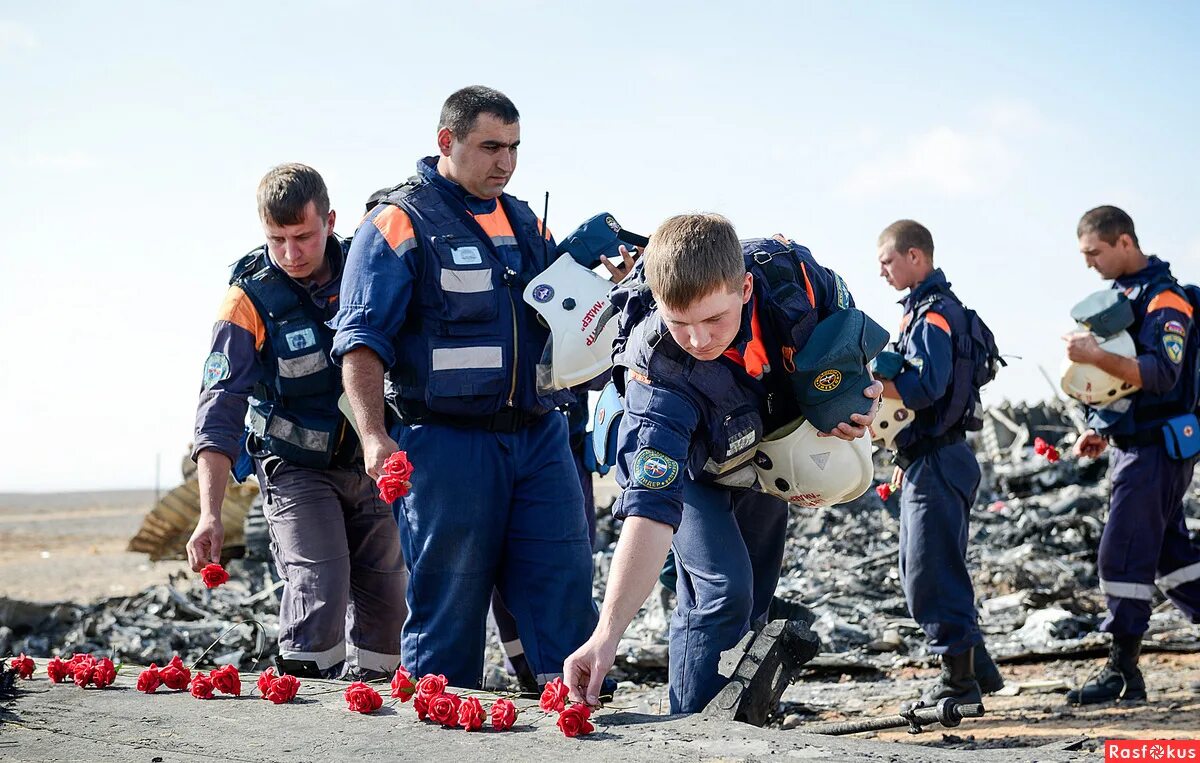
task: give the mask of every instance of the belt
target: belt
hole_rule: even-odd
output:
[[[534,423],[542,417],[544,413],[535,414],[506,406],[490,415],[474,416],[460,416],[430,411],[423,406],[414,406],[406,401],[402,405],[401,418],[406,425],[425,424],[437,424],[466,429],[480,429],[491,432],[515,433]]]
[[[893,459],[894,463],[903,469],[907,469],[916,459],[926,455],[942,447],[966,440],[964,431],[952,431],[938,437],[922,438],[912,445],[903,449],[897,449]]]
[[[1117,435],[1109,436],[1109,442],[1114,446],[1118,448],[1125,449],[1132,447],[1141,446],[1163,444],[1164,438],[1161,427],[1154,427],[1136,432],[1130,435]]]

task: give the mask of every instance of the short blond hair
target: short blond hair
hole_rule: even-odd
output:
[[[684,309],[719,289],[736,292],[741,289],[746,271],[741,247],[733,224],[720,214],[706,213],[673,216],[662,223],[650,238],[644,254],[644,271],[647,284],[657,301],[672,309]]]

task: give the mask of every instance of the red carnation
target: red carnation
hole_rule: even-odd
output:
[[[506,699],[497,699],[490,709],[491,724],[495,730],[502,731],[510,728],[514,725],[517,715],[517,711],[514,703]]]
[[[1034,450],[1037,455],[1045,455],[1051,446],[1041,437],[1036,437],[1034,441]]]
[[[370,713],[382,707],[382,698],[377,691],[365,683],[358,681],[350,684],[345,691],[344,697],[348,704],[348,710],[363,713]]]
[[[885,483],[877,486],[875,489],[877,493],[882,501],[887,501],[890,497],[892,493],[892,489],[890,484]]]
[[[402,703],[406,702],[414,696],[416,687],[412,680],[411,674],[401,665],[396,671],[395,675],[391,683],[391,697],[400,699]]]
[[[461,701],[458,712],[458,725],[468,731],[478,730],[482,727],[486,718],[482,705],[475,697],[469,697]]]
[[[76,667],[82,663],[84,663],[95,660],[91,655],[80,653],[74,653],[71,658],[66,664],[70,675],[74,674]]]
[[[64,661],[58,657],[54,657],[46,663],[46,670],[49,680],[54,683],[59,683],[72,674],[72,670],[71,663]]]
[[[540,698],[539,705],[544,712],[561,712],[565,709],[565,704],[569,691],[560,677],[555,679],[546,685]]]
[[[209,589],[215,588],[223,584],[229,580],[230,576],[220,564],[210,563],[201,570],[201,576],[204,583]]]
[[[300,685],[300,681],[293,676],[286,674],[273,679],[265,694],[265,698],[276,704],[281,704],[290,702],[297,695]]]
[[[180,657],[176,653],[166,666],[160,669],[159,674],[163,684],[168,688],[174,690],[184,690],[188,688],[192,678],[190,670],[185,667]]]
[[[256,685],[260,695],[265,700],[267,693],[276,677],[273,667],[269,667],[262,672],[257,680]]]
[[[448,681],[444,675],[425,674],[416,684],[416,694],[424,700],[428,707],[432,700],[442,694],[448,686]]]
[[[114,683],[116,678],[117,674],[114,664],[110,658],[103,658],[96,662],[95,666],[92,672],[91,680],[97,688],[104,688]]]
[[[560,713],[557,724],[565,736],[570,737],[589,734],[594,731],[594,726],[588,721],[591,712],[586,704],[574,704]]]
[[[84,688],[95,680],[95,674],[97,665],[97,661],[93,658],[89,656],[84,659],[76,663],[72,677],[75,684],[81,688]]]
[[[159,670],[153,662],[149,667],[145,669],[139,674],[136,685],[137,690],[147,693],[153,693],[163,681]]]
[[[193,696],[199,699],[211,699],[214,695],[214,687],[212,682],[209,677],[202,672],[197,672],[192,679],[190,683],[190,691]]]
[[[32,678],[35,668],[35,662],[22,652],[19,657],[12,658],[10,662],[11,668],[16,670],[20,678],[24,679],[28,679]]]
[[[457,725],[459,709],[461,705],[461,700],[457,695],[449,693],[442,693],[428,703],[428,714],[430,719],[444,726],[452,726]]]
[[[241,692],[241,681],[240,676],[235,666],[231,665],[226,665],[210,673],[210,679],[215,689],[221,693],[236,696],[240,696]]]
[[[429,712],[427,703],[421,696],[417,695],[413,699],[413,707],[418,716],[418,719],[423,721],[427,719]]]

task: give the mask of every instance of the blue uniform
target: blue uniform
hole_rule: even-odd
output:
[[[1116,280],[1113,287],[1123,290],[1133,303],[1135,321],[1129,330],[1135,341],[1143,388],[1129,398],[1133,402],[1116,421],[1102,411],[1091,411],[1090,423],[1113,444],[1110,511],[1101,540],[1098,564],[1101,590],[1105,593],[1109,612],[1101,628],[1116,635],[1140,635],[1147,629],[1155,586],[1195,622],[1200,622],[1200,550],[1191,542],[1184,522],[1183,498],[1191,482],[1196,459],[1176,460],[1168,456],[1160,429],[1167,419],[1190,412],[1193,403],[1189,375],[1195,372],[1197,342],[1192,305],[1171,276],[1168,263],[1152,256],[1143,270]]]
[[[963,366],[955,364],[956,338],[968,331],[964,310],[940,269],[935,269],[900,302],[905,309],[895,350],[905,357],[903,369],[893,380],[905,406],[915,411],[914,422],[899,433],[896,440],[898,460],[905,468],[901,494],[899,570],[910,612],[929,638],[931,653],[957,655],[982,642],[978,627],[973,588],[966,562],[969,515],[982,476],[973,452],[965,441],[965,410],[960,401],[970,395],[954,395],[955,390],[971,383]]]
[[[574,399],[568,390],[543,397],[536,385],[536,367],[549,333],[520,296],[528,283],[550,263],[555,246],[528,205],[506,194],[498,200],[478,199],[437,173],[435,158],[418,162],[419,182],[390,196],[365,217],[349,252],[333,349],[335,361],[354,348],[367,346],[383,360],[402,420],[394,435],[414,464],[411,492],[394,505],[410,573],[409,614],[402,641],[403,662],[414,674],[442,673],[456,686],[473,687],[480,685],[487,608],[494,585],[516,618],[526,655],[542,683],[561,674],[563,660],[589,637],[596,620],[591,598],[591,560],[579,481],[569,447],[565,416],[551,410]]]
[[[623,489],[613,509],[617,518],[642,517],[671,525],[679,580],[669,646],[671,712],[699,712],[726,683],[717,671],[721,652],[734,646],[756,620],[764,616],[778,580],[786,534],[787,503],[752,489],[756,477],[750,462],[764,433],[796,417],[795,401],[785,374],[784,346],[793,351],[801,347],[819,318],[853,303],[840,277],[817,264],[806,248],[756,238],[742,243],[750,270],[772,257],[793,258],[806,279],[791,307],[802,317],[787,340],[776,335],[766,312],[776,308],[764,278],[756,277],[754,296],[744,309],[740,333],[723,358],[700,362],[677,346],[645,291],[617,289],[613,302],[622,310],[613,377],[624,393],[625,413],[619,427],[616,460],[617,480]]]
[[[341,242],[331,237],[324,252],[333,276],[328,283],[305,288],[282,272],[261,247],[239,261],[214,329],[197,415],[193,457],[210,448],[238,462],[248,408],[250,425],[247,447],[254,457],[272,541],[272,556],[285,582],[280,607],[280,653],[283,658],[313,662],[318,670],[333,675],[344,660],[363,670],[391,673],[399,661],[400,624],[403,619],[406,573],[390,508],[380,500],[374,484],[362,469],[358,442],[336,405],[342,390],[340,376],[328,357],[334,333],[323,323],[335,313],[344,256]]]

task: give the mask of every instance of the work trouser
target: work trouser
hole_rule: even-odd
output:
[[[515,619],[525,655],[540,684],[561,675],[563,661],[590,636],[597,620],[591,597],[591,558],[580,486],[568,443],[564,416],[550,413],[513,434],[430,424],[400,427],[398,442],[413,462],[412,491],[393,505],[411,575],[408,592],[409,614],[402,639],[403,664],[414,674],[444,674],[453,686],[472,688],[480,685],[486,629],[486,613],[495,587]]]
[[[301,467],[273,458],[264,468],[261,462],[256,465],[264,496],[264,514],[268,523],[273,557],[285,583],[280,606],[280,657],[314,662],[325,671],[344,661],[359,669],[392,673],[399,663],[400,630],[406,616],[405,599],[407,573],[390,507],[380,499],[375,484],[360,467],[319,469]]]
[[[1101,590],[1106,595],[1108,615],[1101,625],[1102,630],[1118,635],[1140,635],[1147,630],[1155,586],[1195,622],[1200,622],[1200,548],[1191,542],[1185,524],[1182,500],[1191,482],[1196,459],[1172,460],[1161,443],[1112,449],[1111,492],[1110,510],[1100,543],[1098,564]]]
[[[966,561],[970,510],[975,501],[981,474],[974,453],[965,441],[959,440],[916,457],[905,470],[900,499],[899,573],[909,610],[928,638],[930,653],[956,656],[983,641],[978,626],[973,587]]]
[[[755,622],[764,618],[776,587],[782,564],[788,514],[787,504],[780,499],[751,490],[722,488],[698,483],[684,477],[682,519],[673,540],[678,576],[677,605],[671,619],[669,653],[669,690],[671,713],[700,712],[728,681],[717,673],[721,652],[735,646]]]

